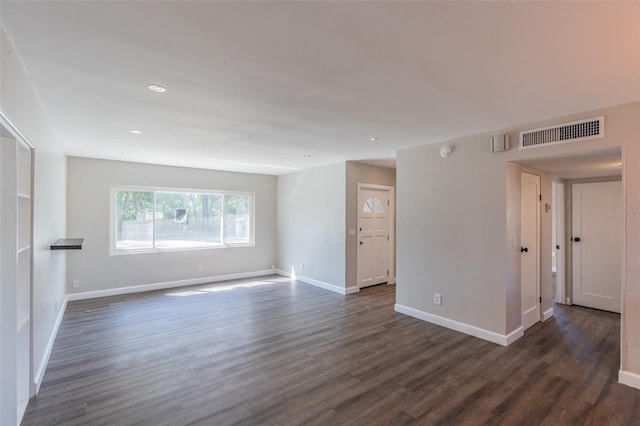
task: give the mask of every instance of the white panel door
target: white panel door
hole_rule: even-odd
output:
[[[621,181],[574,184],[572,190],[573,304],[590,307],[619,313],[621,309],[621,280],[622,222]]]
[[[385,190],[367,189],[360,189],[358,196],[359,211],[358,226],[358,288],[384,283],[388,281],[388,249],[389,239],[388,226],[389,192]]]
[[[521,176],[521,293],[522,325],[525,330],[540,320],[540,302],[539,279],[540,268],[539,253],[540,201],[540,177],[523,172]]]

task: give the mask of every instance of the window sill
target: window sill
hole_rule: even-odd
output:
[[[131,249],[112,249],[110,252],[110,256],[112,256],[158,253],[178,252],[200,250],[213,250],[235,248],[239,248],[254,247],[256,243],[252,242],[247,243],[242,243],[226,244],[202,246],[186,247],[173,247],[153,248]]]

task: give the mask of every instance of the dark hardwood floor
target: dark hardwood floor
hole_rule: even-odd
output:
[[[640,425],[640,391],[618,384],[619,354],[619,315],[578,307],[556,306],[556,317],[530,328],[523,338],[507,348],[393,312],[395,286],[377,286],[346,297],[302,283],[291,283],[279,277],[268,277],[261,281],[245,281],[246,287],[234,288],[218,284],[70,302],[61,325],[39,395],[29,403],[23,425],[233,425],[334,425],[440,424],[449,425],[505,424],[512,425]]]

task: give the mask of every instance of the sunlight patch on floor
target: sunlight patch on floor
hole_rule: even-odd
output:
[[[182,297],[207,294],[209,293],[229,291],[242,288],[249,288],[265,286],[280,283],[293,281],[291,278],[283,277],[265,280],[247,281],[229,284],[211,284],[210,286],[178,291],[172,291],[165,294],[167,296]]]

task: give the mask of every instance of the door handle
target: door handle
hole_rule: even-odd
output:
[[[363,241],[359,241],[359,245],[363,245],[364,244]]]
[[[528,252],[528,248],[526,247],[521,247],[521,253],[524,252]]]
[[[574,242],[579,242],[581,241],[580,237],[576,237],[574,238],[573,239]]]

